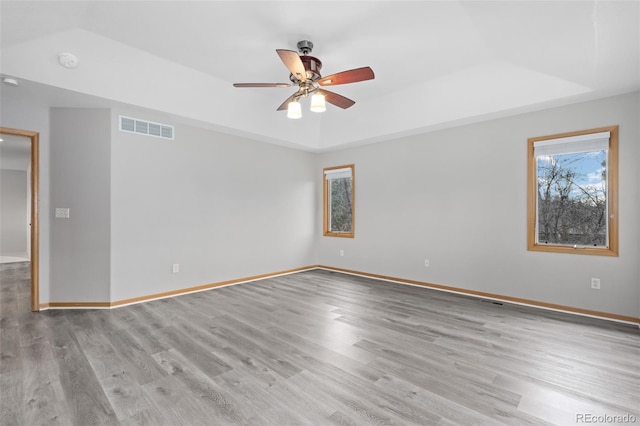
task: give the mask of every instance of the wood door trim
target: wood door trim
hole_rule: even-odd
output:
[[[29,137],[31,145],[31,208],[31,251],[30,255],[31,277],[31,311],[40,311],[39,294],[39,132],[9,128],[5,127],[0,127],[0,134]]]

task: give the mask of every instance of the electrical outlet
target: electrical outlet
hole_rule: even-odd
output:
[[[591,278],[591,288],[599,290],[601,287],[601,283],[599,278]]]
[[[341,256],[344,256],[344,250],[341,249],[339,252],[340,257]]]
[[[425,259],[424,263],[424,267],[427,268],[429,268],[430,267],[430,263],[429,259]]]
[[[173,264],[172,267],[172,272],[174,273],[178,273],[179,271],[179,264]]]

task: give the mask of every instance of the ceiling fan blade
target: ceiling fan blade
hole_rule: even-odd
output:
[[[333,92],[321,89],[319,89],[316,91],[325,96],[325,100],[330,103],[343,109],[346,109],[350,107],[355,104],[355,101]]]
[[[299,56],[297,52],[289,50],[283,49],[277,49],[276,51],[282,61],[294,77],[303,82],[306,81],[306,71],[304,65]]]
[[[364,67],[345,71],[321,78],[318,82],[319,85],[323,86],[344,84],[351,83],[373,79],[375,78],[373,70],[369,67]]]
[[[296,95],[298,95],[298,92],[296,92],[284,101],[277,109],[277,111],[287,110],[288,106],[289,103],[295,99]]]
[[[289,83],[234,83],[233,85],[234,87],[243,88],[264,88],[279,87],[286,88],[291,86],[291,84]]]

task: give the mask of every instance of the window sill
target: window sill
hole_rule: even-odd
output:
[[[322,236],[329,237],[348,238],[354,238],[354,233],[341,233],[325,232]]]
[[[560,253],[573,254],[607,256],[616,257],[618,256],[618,251],[611,248],[593,247],[581,246],[577,247],[558,245],[552,245],[535,244],[527,246],[529,251]]]

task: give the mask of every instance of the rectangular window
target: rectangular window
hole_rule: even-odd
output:
[[[617,184],[618,180],[618,126],[528,139],[528,250],[618,256]]]
[[[354,238],[354,232],[354,165],[346,165],[344,166],[325,168],[323,172],[324,189],[323,193],[324,205],[324,219],[323,234],[326,236],[347,237]]]

